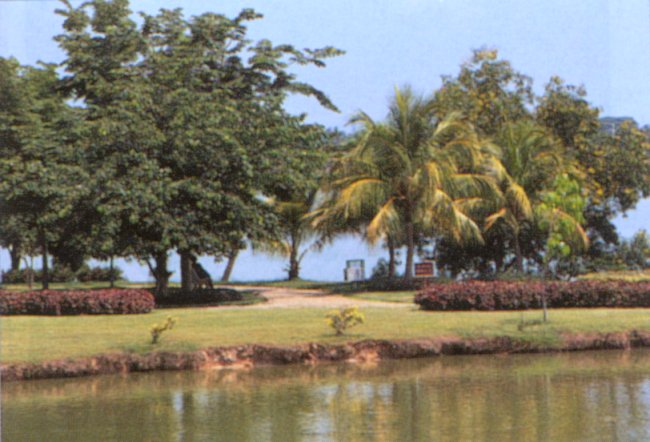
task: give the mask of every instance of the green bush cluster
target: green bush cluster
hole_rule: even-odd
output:
[[[97,266],[93,267],[83,265],[76,273],[69,268],[64,266],[54,266],[49,272],[49,282],[57,282],[61,283],[78,281],[81,282],[89,282],[94,281],[103,282],[107,282],[111,280],[111,273],[113,276],[113,281],[124,279],[122,269],[118,267],[114,267],[112,273],[110,268]],[[18,270],[10,270],[2,273],[2,282],[9,284],[23,284],[28,282],[30,272],[33,272],[33,282],[42,282],[43,277],[43,273],[41,269],[33,270],[23,268]]]

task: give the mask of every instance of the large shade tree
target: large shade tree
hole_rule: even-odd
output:
[[[10,247],[15,255],[22,253],[34,254],[38,251],[43,255],[43,287],[48,288],[49,273],[48,258],[52,246],[67,236],[76,204],[86,196],[87,189],[84,185],[86,176],[79,153],[73,146],[77,131],[78,112],[67,104],[67,95],[61,91],[55,65],[42,65],[38,67],[22,67],[14,60],[0,59],[0,138],[0,214],[0,231],[2,244]]]
[[[274,192],[278,181],[296,172],[286,166],[294,153],[283,141],[285,132],[291,130],[297,119],[283,112],[282,104],[287,94],[292,92],[315,96],[325,107],[335,108],[322,92],[297,80],[287,68],[293,64],[324,66],[323,59],[341,53],[333,48],[300,51],[289,45],[274,45],[266,39],[252,45],[246,38],[246,22],[262,17],[251,10],[244,10],[234,18],[208,13],[186,19],[180,10],[162,10],[156,15],[143,15],[144,21],[140,26],[133,20],[126,0],[96,0],[62,11],[66,32],[58,38],[68,56],[65,62],[67,85],[88,107],[86,150],[91,163],[97,168],[93,187],[96,191],[94,207],[105,224],[102,235],[114,238],[105,245],[117,254],[133,255],[149,263],[160,290],[165,289],[170,272],[167,268],[168,251],[175,249],[181,254],[183,282],[187,282],[189,273],[186,267],[192,254],[223,254],[229,252],[236,238],[261,235],[273,228],[276,217],[260,195]]]
[[[613,134],[603,131],[599,119],[599,110],[588,102],[585,88],[567,84],[557,77],[553,77],[546,86],[535,110],[535,119],[560,140],[564,147],[566,157],[574,162],[582,173],[581,180],[583,186],[587,191],[587,205],[585,209],[585,226],[591,239],[590,255],[597,256],[609,244],[616,243],[618,239],[612,220],[619,213],[623,213],[634,208],[640,199],[650,195],[650,163],[646,160],[650,154],[650,144],[646,135],[632,121],[623,125]]]

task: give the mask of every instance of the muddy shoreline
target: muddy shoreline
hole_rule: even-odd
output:
[[[346,362],[351,363],[370,362],[387,359],[401,359],[450,355],[463,355],[556,352],[650,347],[650,331],[633,331],[606,333],[564,334],[558,344],[546,345],[505,337],[464,339],[457,337],[444,337],[403,340],[366,340],[341,344],[328,344],[310,343],[285,346],[250,344],[222,347],[213,347],[191,352],[157,352],[145,354],[121,353],[108,354],[85,358],[56,360],[37,363],[0,364],[0,378],[2,382],[56,378],[66,378],[97,375],[169,370],[204,370],[228,368],[247,368],[259,365],[310,364],[326,362]]]

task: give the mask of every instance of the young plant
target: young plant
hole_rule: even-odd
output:
[[[164,323],[159,324],[155,324],[151,327],[150,331],[152,338],[152,342],[151,340],[152,345],[157,344],[159,340],[162,333],[173,328],[177,321],[176,319],[169,316]]]
[[[337,336],[343,335],[345,330],[359,324],[364,323],[365,319],[364,315],[358,311],[358,307],[354,306],[355,307],[342,308],[338,310],[330,311],[326,316],[328,324],[335,330]]]
[[[542,195],[542,202],[536,207],[536,214],[541,228],[548,231],[548,236],[545,243],[543,270],[542,276],[546,280],[550,273],[550,261],[556,261],[562,258],[571,258],[578,254],[587,250],[589,246],[589,239],[581,224],[585,222],[583,212],[587,203],[583,196],[580,184],[565,174],[558,176],[554,183],[554,189],[546,192]],[[542,294],[543,322],[547,322],[547,294],[544,290]]]

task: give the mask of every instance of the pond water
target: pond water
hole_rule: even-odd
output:
[[[250,370],[223,370],[208,372],[174,372],[11,383],[2,384],[2,441],[10,441],[349,441],[416,441],[451,440],[526,441],[530,440],[577,441],[650,440],[650,350],[588,352],[567,354],[492,356],[460,356],[381,362],[374,365],[355,365],[343,364],[314,366],[262,367]]]

